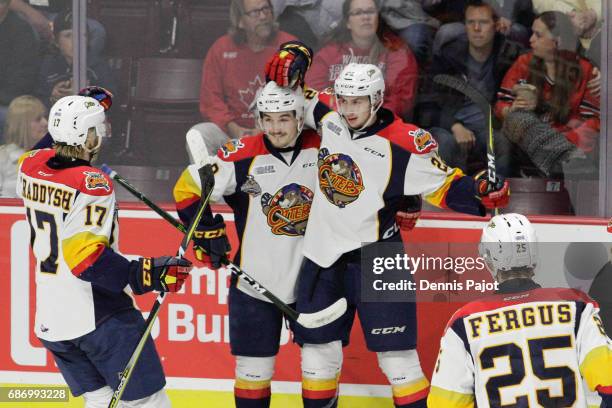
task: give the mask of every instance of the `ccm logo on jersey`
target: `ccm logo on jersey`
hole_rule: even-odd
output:
[[[240,139],[233,139],[222,145],[220,149],[223,153],[223,158],[228,158],[231,154],[235,153],[240,149],[244,147],[244,145],[241,141]]]
[[[422,153],[426,153],[437,147],[437,143],[430,133],[420,128],[416,130],[409,131],[409,135],[413,137],[414,144],[418,152]]]
[[[88,190],[103,189],[106,191],[110,191],[110,187],[109,183],[105,177],[101,174],[96,172],[83,172],[86,176],[85,185]]]
[[[377,335],[383,334],[381,335],[390,334],[402,333],[406,330],[406,326],[402,326],[400,327],[392,327],[378,328],[372,329],[371,333]]]

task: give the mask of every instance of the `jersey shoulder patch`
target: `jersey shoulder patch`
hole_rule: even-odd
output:
[[[430,132],[411,124],[403,122],[401,119],[396,116],[393,122],[379,133],[380,136],[388,140],[392,143],[399,146],[413,154],[422,155],[428,154],[438,147],[437,143]]]
[[[100,196],[109,195],[113,190],[112,183],[108,176],[102,172],[92,167],[82,171],[82,173],[84,176],[83,182],[81,186],[80,191],[92,195]]]
[[[247,136],[237,139],[232,139],[228,141],[219,148],[217,155],[221,160],[226,161],[233,162],[255,157],[256,156],[268,153],[264,143],[263,137],[264,137],[263,133],[251,136]]]

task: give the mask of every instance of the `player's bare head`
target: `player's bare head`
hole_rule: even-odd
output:
[[[257,100],[258,122],[260,127],[264,132],[268,140],[277,148],[284,148],[294,146],[298,136],[301,132],[304,121],[304,98],[301,89],[294,90],[289,88],[279,87],[275,82],[271,81],[260,91]]]
[[[479,254],[483,258],[488,269],[498,282],[519,278],[532,278],[537,264],[537,237],[534,228],[524,215],[513,213],[494,216],[484,228],[479,246]]]
[[[104,109],[96,99],[79,95],[63,97],[52,106],[49,114],[48,129],[54,141],[54,146],[59,157],[68,158],[78,158],[90,160],[96,155],[106,134],[107,126]]]
[[[273,8],[270,0],[231,0],[230,5],[230,34],[237,43],[243,43],[247,41],[261,43],[267,43],[273,36],[277,29],[273,12]]]
[[[334,83],[334,89],[338,106],[338,110],[350,128],[357,130],[361,130],[370,125],[376,120],[376,113],[383,103],[385,85],[383,76],[381,71],[377,66],[370,64],[361,64],[351,63],[344,68]]]

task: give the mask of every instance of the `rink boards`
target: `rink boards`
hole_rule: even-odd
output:
[[[226,270],[214,271],[196,266],[189,282],[181,293],[173,294],[168,297],[152,332],[168,378],[168,386],[175,407],[198,406],[197,402],[205,400],[207,407],[232,406],[233,372],[233,359],[229,352],[229,332],[226,297],[229,274]],[[62,380],[51,358],[33,334],[34,308],[34,283],[33,260],[29,246],[29,230],[23,208],[14,200],[0,200],[0,269],[2,276],[0,288],[0,356],[0,384],[63,384]],[[359,324],[356,322],[351,337],[351,345],[346,349],[341,380],[341,392],[348,407],[391,407],[390,392],[385,379],[378,368],[374,354],[366,350]],[[175,253],[181,238],[180,234],[153,212],[137,204],[121,205],[120,218],[120,251],[127,255],[155,255]],[[484,222],[478,218],[436,213],[424,214],[413,232],[403,238],[409,242],[447,243],[449,254],[453,251],[453,243],[476,242]],[[541,241],[586,241],[609,242],[612,238],[606,231],[606,220],[593,218],[551,217],[532,217]],[[450,297],[447,303],[419,303],[419,352],[424,370],[429,377],[438,351],[439,338],[450,315],[461,305]],[[289,331],[283,330],[273,385],[273,406],[299,406],[300,378],[298,347],[292,343]],[[155,299],[151,295],[137,298],[138,306],[146,313]],[[230,226],[234,217],[224,206],[215,209],[223,213]],[[230,227],[230,237],[235,250],[235,231]],[[80,398],[67,406],[83,406]]]

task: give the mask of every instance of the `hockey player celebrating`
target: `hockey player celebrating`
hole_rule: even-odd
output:
[[[302,260],[303,237],[316,185],[316,165],[320,136],[313,130],[302,131],[304,116],[304,100],[301,90],[282,88],[271,82],[264,87],[257,100],[258,121],[263,133],[231,141],[221,147],[213,161],[216,171],[212,202],[223,198],[233,211],[240,245],[235,262],[288,305],[296,301],[296,280]],[[275,357],[278,352],[282,326],[282,313],[271,303],[240,280],[233,279],[229,291],[230,352],[236,357],[235,402],[238,408],[270,407],[270,385],[274,369]],[[194,240],[197,258],[215,267],[219,267],[229,248],[222,217],[219,213],[213,218],[211,213],[201,224]],[[174,195],[181,220],[187,224],[192,217],[201,192],[196,165],[191,165],[184,172],[174,188]]]
[[[347,345],[354,316],[358,310],[368,349],[376,353],[379,365],[391,384],[395,407],[424,407],[429,385],[422,372],[416,349],[416,305],[412,303],[361,302],[361,243],[401,242],[394,216],[405,196],[420,195],[434,205],[476,215],[485,215],[486,208],[502,207],[508,202],[508,183],[498,179],[494,185],[489,185],[482,175],[475,180],[444,164],[437,153],[437,144],[429,133],[413,125],[405,123],[381,106],[384,98],[385,84],[379,67],[367,64],[348,64],[334,83],[336,113],[317,99],[329,102],[331,93],[305,92],[312,99],[308,104],[306,126],[319,129],[322,137],[318,160],[318,182],[304,242],[305,259],[300,275],[297,311],[304,312],[319,310],[345,295],[349,302],[349,309],[343,317],[324,327],[310,330],[295,327],[295,339],[302,347],[303,402],[305,407],[334,407],[337,402],[337,384],[342,362],[342,346]],[[267,78],[283,85],[301,84],[313,53],[303,44],[292,42],[283,45],[280,51],[266,66]],[[381,327],[403,327],[395,333],[381,335]]]
[[[67,96],[56,102],[50,110],[48,128],[54,143],[53,148],[29,151],[20,159],[17,193],[23,200],[31,230],[31,244],[36,260],[36,307],[35,332],[43,344],[53,355],[57,365],[74,396],[84,395],[86,408],[106,407],[119,383],[118,375],[125,367],[144,330],[145,321],[135,306],[127,286],[137,295],[153,291],[179,291],[191,269],[191,263],[185,259],[167,256],[155,258],[142,257],[131,262],[117,252],[118,242],[117,208],[112,183],[102,172],[91,166],[91,160],[96,156],[105,134],[105,110],[95,98],[81,96]],[[165,377],[153,340],[149,337],[123,398],[134,407],[170,407],[170,402],[164,390]]]
[[[612,406],[612,341],[606,336],[599,316],[597,303],[580,290],[559,288],[543,288],[532,280],[536,266],[537,255],[535,230],[528,220],[521,214],[506,214],[493,217],[483,230],[479,251],[493,277],[499,284],[498,293],[489,298],[469,303],[457,311],[448,323],[443,337],[427,404],[430,408],[527,406],[559,407],[587,407],[587,393],[597,391],[603,399],[602,407]]]

